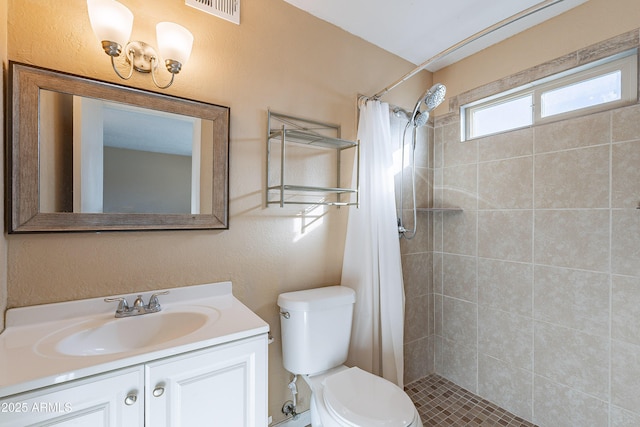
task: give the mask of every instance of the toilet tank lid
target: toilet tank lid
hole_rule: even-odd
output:
[[[284,309],[294,311],[306,311],[314,309],[321,309],[328,308],[355,303],[355,291],[349,287],[337,285],[338,286],[331,286],[291,292],[280,294],[277,301],[278,306]]]

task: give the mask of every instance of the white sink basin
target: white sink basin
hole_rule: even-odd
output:
[[[93,356],[136,351],[142,349],[168,344],[192,333],[213,322],[219,318],[219,311],[209,307],[193,307],[189,309],[183,308],[176,310],[166,310],[161,312],[123,318],[114,317],[93,319],[60,329],[49,335],[39,342],[36,347],[39,353],[50,356]]]

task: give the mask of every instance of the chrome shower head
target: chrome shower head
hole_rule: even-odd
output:
[[[445,97],[446,91],[446,87],[442,84],[438,83],[430,88],[426,93],[424,97],[424,102],[427,107],[427,111],[431,111],[443,102]]]
[[[413,121],[415,127],[420,127],[424,126],[427,122],[430,116],[429,112],[427,111],[423,111],[425,112],[418,112],[415,117]]]
[[[425,125],[429,117],[429,113],[437,107],[444,100],[446,92],[446,87],[442,84],[439,83],[432,86],[418,101],[413,111],[411,121],[415,127],[420,127]],[[423,102],[426,106],[426,110],[422,111],[419,110]]]
[[[393,111],[394,116],[398,118],[403,118],[409,121],[411,118],[408,113],[408,112],[399,107],[395,107],[392,111]]]

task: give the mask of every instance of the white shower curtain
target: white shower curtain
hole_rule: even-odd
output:
[[[389,109],[388,104],[377,101],[369,101],[361,105],[358,132],[360,144],[360,205],[358,209],[351,209],[349,214],[342,274],[342,284],[356,290],[356,300],[348,364],[357,366],[391,381],[403,388],[403,369],[404,295],[394,189],[393,165]]]

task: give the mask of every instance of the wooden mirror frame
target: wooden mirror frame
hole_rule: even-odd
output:
[[[9,91],[7,111],[6,190],[7,232],[12,233],[43,232],[164,230],[214,229],[228,229],[229,171],[229,132],[230,108],[141,90],[22,64],[15,62],[9,62]],[[110,101],[209,120],[213,121],[213,178],[212,213],[202,214],[106,213],[47,213],[39,211],[39,93],[41,89]]]

